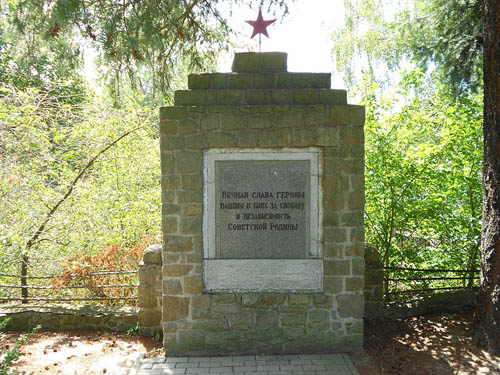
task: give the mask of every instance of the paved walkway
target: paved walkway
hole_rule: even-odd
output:
[[[227,374],[282,375],[311,375],[315,374],[328,375],[359,375],[347,354],[318,354],[316,355],[266,355],[211,357],[187,357],[155,358],[139,358],[136,363],[135,368],[137,375],[195,374],[202,375]]]

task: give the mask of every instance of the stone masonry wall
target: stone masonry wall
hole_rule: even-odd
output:
[[[189,89],[175,93],[175,106],[160,108],[162,189],[163,271],[163,304],[162,321],[165,348],[168,355],[200,355],[219,354],[325,352],[361,350],[363,340],[364,282],[364,240],[363,219],[364,197],[364,107],[347,104],[345,90],[330,90],[330,74],[286,72],[286,55],[275,53],[249,53],[236,55],[232,73],[196,74],[189,75]],[[248,294],[205,294],[202,281],[203,243],[203,150],[211,148],[301,148],[315,146],[321,148],[323,226],[322,230],[323,292],[291,294],[266,293]]]
[[[138,303],[139,309],[138,313],[139,327],[139,334],[146,336],[152,336],[161,331],[162,295],[162,245],[155,244],[148,247],[143,254],[143,260],[139,266],[138,275],[139,279],[138,296]]]

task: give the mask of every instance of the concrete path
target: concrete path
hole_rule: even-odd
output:
[[[347,354],[318,354],[316,355],[273,355],[210,357],[186,357],[154,358],[140,358],[136,361],[135,374],[140,375],[196,374],[200,375],[231,374],[278,375],[311,375],[315,374],[328,375],[359,375]]]

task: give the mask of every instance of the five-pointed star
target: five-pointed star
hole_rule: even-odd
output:
[[[266,27],[275,22],[277,20],[264,20],[262,16],[261,10],[259,10],[259,13],[256,21],[245,21],[254,27],[253,32],[251,38],[258,34],[263,34],[268,37],[269,37]]]

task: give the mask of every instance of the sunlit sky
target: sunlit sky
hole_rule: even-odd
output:
[[[344,24],[344,11],[343,0],[297,0],[289,3],[289,12],[284,18],[280,18],[268,27],[269,38],[262,36],[262,52],[276,51],[288,53],[288,71],[295,72],[333,72],[332,43],[331,37],[333,30]],[[251,51],[258,52],[258,35],[251,39],[253,27],[244,21],[249,20],[256,20],[258,13],[258,9],[249,9],[248,5],[233,8],[233,12],[229,16],[229,10],[222,1],[220,12],[229,19],[229,24],[236,32],[231,41],[240,46],[227,53],[223,53],[220,58],[217,71],[222,72],[230,72],[234,52]],[[94,87],[98,75],[95,63],[96,53],[90,48],[86,48],[83,73]],[[340,76],[332,74],[332,87],[337,89],[345,86]],[[266,12],[267,7],[263,7],[263,18],[267,20],[276,18],[271,14]]]
[[[332,55],[332,48],[333,44],[331,37],[333,30],[344,24],[344,11],[343,0],[297,0],[289,5],[289,13],[283,19],[279,19],[268,27],[269,38],[262,36],[262,52],[275,51],[286,52],[288,56],[288,70],[296,72],[332,72],[334,67]],[[240,47],[228,54],[221,56],[218,66],[218,71],[224,72],[231,71],[232,52],[249,51],[258,51],[258,36],[250,39],[253,28],[244,21],[257,19],[258,10],[242,7],[233,11],[233,15],[229,18],[230,26],[241,34],[235,38],[235,42],[248,45],[245,47]],[[343,89],[344,85],[340,77],[332,75],[332,87]],[[266,20],[275,18],[270,14],[266,14],[266,8],[263,8],[263,18]]]

